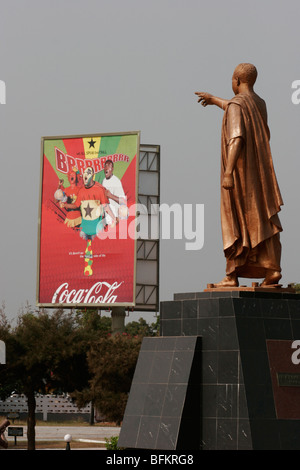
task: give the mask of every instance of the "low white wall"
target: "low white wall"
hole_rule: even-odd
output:
[[[91,404],[81,409],[77,408],[77,407],[68,396],[64,395],[52,395],[36,395],[36,413],[43,413],[43,419],[47,422],[47,414],[54,413],[67,413],[71,414],[90,413],[91,411]],[[28,411],[27,402],[25,395],[14,395],[3,401],[0,400],[0,414],[6,415],[9,413],[25,413]]]

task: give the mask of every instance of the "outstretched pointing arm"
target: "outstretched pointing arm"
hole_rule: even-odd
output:
[[[215,105],[219,107],[224,110],[225,110],[226,107],[229,101],[229,100],[224,99],[217,97],[205,92],[195,92],[195,93],[198,97],[198,104],[199,102],[205,107],[208,105]]]

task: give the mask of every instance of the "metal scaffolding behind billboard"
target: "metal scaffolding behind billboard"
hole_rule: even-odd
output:
[[[136,302],[134,310],[139,311],[153,311],[158,312],[159,308],[159,258],[160,214],[159,210],[160,198],[160,145],[146,145],[140,144],[139,169],[138,203],[138,231],[137,246],[136,269]]]

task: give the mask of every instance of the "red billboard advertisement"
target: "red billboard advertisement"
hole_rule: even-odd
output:
[[[136,236],[136,211],[138,184],[138,168],[140,137],[140,132],[51,137],[42,137],[40,203],[38,247],[37,306],[85,307],[135,306]]]

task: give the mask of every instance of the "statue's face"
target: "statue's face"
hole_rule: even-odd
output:
[[[86,188],[90,187],[92,185],[93,181],[94,172],[92,168],[91,167],[87,167],[84,171],[83,176],[83,181]]]
[[[238,93],[238,76],[234,73],[232,77],[232,89],[235,95]]]

